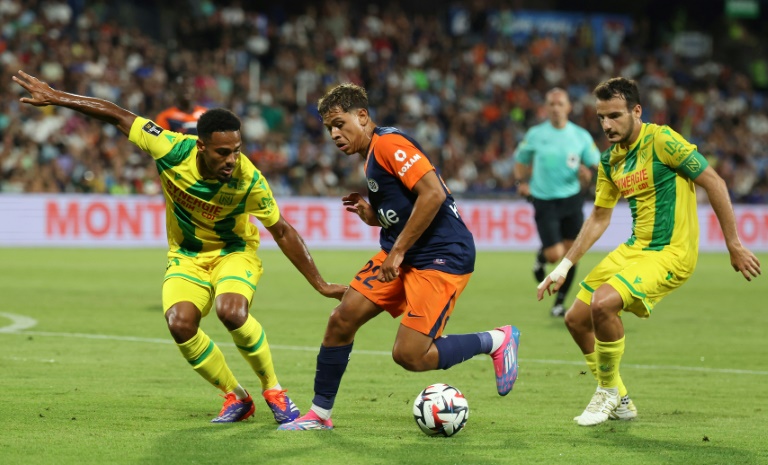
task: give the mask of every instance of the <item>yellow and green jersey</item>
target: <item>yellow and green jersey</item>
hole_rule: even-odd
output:
[[[161,180],[166,203],[166,222],[168,241],[171,255],[177,253],[186,256],[216,256],[245,251],[255,252],[259,245],[259,229],[250,222],[249,215],[253,215],[267,228],[278,222],[280,212],[267,182],[256,167],[241,153],[230,180],[226,185],[215,180],[204,180],[197,169],[197,137],[165,130],[148,119],[138,117],[132,125],[129,136],[130,141],[154,158]]]
[[[695,188],[693,180],[704,171],[708,164],[697,148],[667,126],[644,123],[638,138],[630,147],[622,148],[617,143],[601,154],[601,167],[598,171],[595,206],[613,208],[621,196],[627,198],[633,219],[632,234],[625,244],[645,250],[675,250],[681,258],[697,255],[699,235]]]

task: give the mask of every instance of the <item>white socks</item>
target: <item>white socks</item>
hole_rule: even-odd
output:
[[[505,337],[505,333],[500,330],[492,330],[487,332],[492,336],[493,344],[490,353],[493,353],[500,348],[503,342]]]

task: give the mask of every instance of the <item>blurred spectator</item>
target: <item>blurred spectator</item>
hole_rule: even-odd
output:
[[[183,77],[179,77],[173,86],[172,93],[175,97],[175,101],[173,105],[160,112],[154,121],[163,128],[176,132],[188,134],[197,134],[196,125],[199,118],[207,109],[207,108],[194,103],[195,99],[195,89],[191,80]],[[114,98],[105,97],[105,99],[112,101]]]
[[[243,120],[244,150],[270,178],[279,195],[333,195],[366,187],[360,168],[338,156],[325,139],[314,104],[326,87],[348,80],[367,87],[374,117],[384,125],[396,125],[416,136],[455,194],[463,196],[510,197],[515,195],[511,155],[528,127],[544,120],[540,109],[546,90],[557,84],[573,97],[572,121],[590,131],[602,150],[607,147],[594,112],[591,88],[601,80],[620,74],[639,80],[645,121],[673,125],[705,154],[727,182],[736,202],[768,202],[768,98],[768,45],[760,27],[722,20],[704,34],[717,34],[707,54],[682,53],[673,43],[674,33],[685,30],[685,23],[651,24],[640,18],[631,30],[618,19],[609,19],[599,31],[585,22],[572,36],[534,33],[524,41],[516,35],[515,12],[501,2],[454,2],[423,14],[412,4],[379,6],[343,0],[295,3],[264,10],[259,3],[230,0],[160,3],[45,0],[0,0],[0,79],[11,89],[10,75],[20,68],[44,77],[52,85],[114,101],[139,114],[159,114],[166,108],[192,115],[202,107],[231,107]],[[157,173],[147,157],[115,156],[116,151],[137,152],[133,147],[121,144],[113,129],[58,109],[18,109],[18,88],[0,92],[0,192],[41,192],[158,193]],[[364,17],[363,26],[355,26],[350,17]],[[177,8],[189,8],[189,14],[179,15]],[[193,121],[177,118],[182,126]]]

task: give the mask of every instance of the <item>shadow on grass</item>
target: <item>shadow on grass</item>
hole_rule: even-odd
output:
[[[428,463],[432,465],[455,463],[476,464],[526,463],[571,464],[617,463],[628,464],[757,464],[766,458],[762,454],[718,443],[718,439],[694,435],[689,438],[659,439],[664,433],[664,429],[650,428],[636,429],[631,422],[612,422],[592,428],[558,425],[554,429],[543,431],[528,430],[524,425],[513,429],[463,432],[452,438],[428,438],[409,422],[400,422],[385,418],[380,425],[367,424],[363,431],[341,424],[333,431],[314,431],[304,432],[276,431],[276,424],[263,417],[240,423],[224,425],[207,424],[207,418],[195,417],[195,427],[166,432],[152,444],[138,463],[189,464],[233,463],[284,464],[328,463],[341,464],[401,464]],[[653,438],[641,434],[658,436]]]
[[[498,444],[495,440],[492,448],[475,437],[457,435],[451,438],[431,438],[425,436],[415,427],[403,430],[401,435],[391,437],[391,428],[383,428],[384,437],[369,432],[365,435],[339,427],[332,431],[310,431],[306,432],[276,431],[277,424],[259,420],[226,425],[208,425],[170,432],[154,445],[138,463],[189,464],[233,463],[284,464],[326,463],[341,464],[402,464],[427,463],[431,465],[465,463],[501,464],[508,463],[507,451],[513,447],[513,439]]]
[[[633,422],[611,422],[588,430],[591,437],[583,441],[593,440],[604,449],[608,448],[623,452],[636,457],[645,457],[645,463],[676,464],[723,464],[727,463],[740,464],[756,464],[763,460],[753,453],[736,447],[730,447],[720,444],[715,440],[704,435],[692,435],[688,438],[681,438],[678,432],[675,440],[669,440],[640,436],[636,433],[657,434],[664,431],[656,431],[646,428],[641,431],[632,431]]]

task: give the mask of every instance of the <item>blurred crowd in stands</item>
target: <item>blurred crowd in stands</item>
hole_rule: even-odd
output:
[[[429,15],[336,0],[309,2],[302,12],[274,15],[251,9],[247,2],[182,1],[144,2],[0,0],[0,138],[0,193],[32,192],[160,193],[155,164],[112,127],[61,108],[33,108],[17,102],[23,91],[9,79],[20,68],[62,90],[111,100],[139,115],[155,118],[165,109],[178,105],[183,93],[200,107],[228,107],[243,119],[244,153],[264,172],[277,196],[336,196],[365,188],[360,158],[343,156],[330,141],[316,113],[316,101],[329,86],[348,80],[367,87],[374,122],[400,127],[418,140],[458,197],[514,198],[513,152],[528,127],[543,120],[541,105],[546,91],[557,85],[567,89],[574,104],[571,120],[589,130],[601,149],[608,148],[594,112],[591,90],[601,80],[621,74],[640,82],[644,121],[670,125],[694,143],[727,182],[735,202],[768,203],[768,68],[758,60],[751,72],[710,56],[694,59],[682,57],[668,44],[650,46],[648,23],[637,19],[633,27],[595,52],[594,31],[585,25],[573,37],[533,35],[522,44],[504,33],[504,20],[514,13],[501,7],[491,16],[482,11],[446,9]],[[734,50],[748,49],[758,57],[766,42],[734,23],[725,33]],[[359,16],[350,13],[351,8],[362,9]]]

